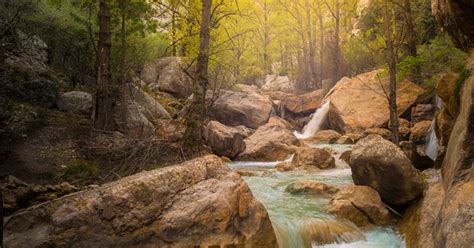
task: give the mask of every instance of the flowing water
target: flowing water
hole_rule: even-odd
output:
[[[438,146],[438,139],[435,130],[435,121],[433,121],[426,137],[425,150],[426,155],[434,161],[435,161],[437,156],[439,147]]]
[[[299,171],[279,172],[273,167],[280,162],[236,162],[231,164],[232,169],[249,172],[257,176],[245,177],[245,178],[254,195],[267,209],[276,233],[280,247],[296,248],[315,247],[404,247],[404,242],[391,227],[378,227],[367,229],[360,229],[350,222],[335,217],[324,210],[331,199],[327,198],[305,195],[296,195],[285,192],[286,187],[291,183],[303,179],[313,179],[327,184],[340,186],[352,184],[351,171],[347,164],[339,158],[340,154],[352,147],[348,145],[312,145],[316,147],[329,147],[333,150],[336,161],[336,168],[314,172]]]
[[[295,131],[294,133],[297,138],[299,139],[303,139],[311,137],[318,131],[319,131],[321,126],[326,119],[326,117],[329,111],[330,103],[328,100],[326,103],[322,105],[319,109],[317,109],[309,123],[303,128],[303,132],[301,133]]]

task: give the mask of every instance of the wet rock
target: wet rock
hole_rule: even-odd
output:
[[[239,133],[245,137],[246,138],[250,136],[254,133],[255,133],[255,130],[251,129],[241,125],[241,126],[234,127],[235,129],[239,131]]]
[[[335,194],[339,191],[339,188],[322,183],[318,181],[312,180],[299,180],[290,184],[286,187],[285,192],[291,193],[294,194],[306,194],[317,195],[327,197],[329,197]]]
[[[207,246],[277,247],[276,238],[266,210],[253,196],[249,188],[243,179],[229,168],[216,156],[205,156],[182,164],[158,170],[143,172],[106,185],[75,194],[28,209],[13,216],[5,227],[5,245],[9,247],[39,247],[43,246],[86,247],[152,247],[184,247]]]
[[[366,186],[356,186],[348,186],[341,189],[334,197],[331,201],[328,210],[331,213],[349,220],[359,226],[366,226],[371,224],[378,225],[383,225],[388,223],[390,219],[390,214],[383,204],[378,192],[371,188]]]
[[[56,104],[56,100],[58,95],[58,87],[52,82],[48,80],[41,79],[37,80],[27,81],[23,82],[18,85],[15,90],[18,97],[22,100],[34,105],[38,105],[43,107],[50,108]]]
[[[352,177],[356,185],[364,185],[369,186],[378,191],[385,202],[395,205],[404,205],[415,199],[422,194],[425,186],[424,180],[418,170],[414,168],[411,162],[399,147],[377,135],[370,135],[365,138],[361,139],[353,148],[351,155],[350,164],[352,173]]]
[[[258,94],[248,94],[239,92],[227,91],[223,91],[219,97],[215,102],[213,106],[212,113],[219,122],[229,126],[236,126],[243,125],[247,127],[255,129],[267,123],[272,109],[272,102],[267,98]]]
[[[0,184],[3,196],[3,204],[4,216],[12,215],[15,211],[29,207],[39,203],[56,199],[60,197],[77,191],[78,189],[74,186],[66,182],[55,185],[40,185],[28,184],[12,176],[7,176]]]
[[[328,150],[320,148],[299,147],[296,152],[293,158],[292,163],[296,164],[299,167],[303,166],[304,167],[308,166],[311,167],[316,167],[320,169],[326,169],[335,167],[335,160],[331,153]]]
[[[333,130],[323,130],[315,133],[313,137],[306,139],[305,142],[313,144],[335,144],[337,141],[341,136],[342,135]]]
[[[436,133],[440,143],[443,147],[448,145],[450,135],[453,128],[455,119],[449,114],[446,108],[443,108],[438,114],[436,118]]]
[[[274,161],[283,160],[293,153],[296,148],[295,146],[299,145],[299,141],[290,130],[277,125],[268,124],[258,128],[254,134],[244,140],[247,148],[236,158],[239,160],[262,161]]]
[[[59,109],[65,111],[80,112],[86,114],[90,114],[92,110],[92,95],[86,92],[78,91],[70,91],[72,92],[67,92],[60,95],[58,98],[56,103]]]
[[[329,92],[327,98],[331,104],[329,110],[329,120],[331,128],[342,133],[360,133],[370,128],[381,127],[389,121],[389,108],[377,75],[382,71],[377,70],[367,73],[361,74],[347,80],[342,80]],[[397,95],[398,113],[402,114],[412,106],[420,95],[425,91],[423,89],[409,81],[400,81],[397,86]],[[388,85],[389,81],[387,76],[380,76],[383,85]]]
[[[422,121],[417,123],[411,128],[410,142],[411,141],[413,142],[417,145],[424,145],[426,142],[426,138],[428,134],[428,132],[432,124],[432,121]]]
[[[216,121],[210,121],[206,126],[204,132],[204,136],[207,144],[211,147],[214,154],[221,156],[225,156],[230,158],[234,158],[236,156],[241,152],[245,150],[245,145],[244,141],[245,137],[236,129],[231,127],[228,127]]]
[[[296,169],[297,167],[298,166],[291,162],[282,162],[284,163],[280,163],[275,166],[276,170],[281,171],[279,172],[291,171]]]
[[[423,121],[432,120],[436,110],[433,105],[429,104],[419,104],[412,108],[411,118],[412,126],[414,126],[418,123]]]
[[[406,210],[400,223],[400,231],[404,236],[408,247],[419,247],[434,248],[433,235],[433,228],[444,197],[444,190],[440,182],[436,184],[430,185],[422,199],[415,203]]]
[[[344,152],[340,155],[340,159],[347,163],[348,165],[350,162],[351,152],[353,151],[349,150]]]
[[[339,144],[354,144],[354,140],[350,137],[346,135],[344,135],[340,137],[336,140],[336,142],[334,143]]]
[[[365,239],[364,235],[359,228],[349,221],[343,220],[338,220],[325,219],[321,220],[315,220],[305,221],[302,225],[300,231],[303,235],[305,244],[305,247],[312,247],[315,245],[321,245],[339,243],[339,242],[350,243],[360,240],[364,240]]]
[[[371,128],[366,130],[362,133],[362,137],[367,137],[367,136],[372,134],[381,136],[382,137],[387,140],[392,140],[392,133],[390,130],[383,128]]]
[[[356,133],[346,133],[345,136],[347,136],[351,138],[354,142],[355,143],[356,143],[361,139],[363,138],[362,134]]]

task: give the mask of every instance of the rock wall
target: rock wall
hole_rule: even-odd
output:
[[[432,0],[432,11],[438,21],[442,26],[451,36],[455,44],[460,48],[466,51],[474,47],[474,20],[473,16],[474,12],[474,0]]]
[[[474,76],[472,76],[464,82],[462,90],[460,111],[451,133],[447,149],[446,155],[442,164],[442,180],[444,189],[446,194],[434,228],[433,234],[435,241],[435,247],[470,247],[474,242],[474,172],[473,168],[474,156]],[[474,54],[471,54],[469,69],[474,73]]]
[[[198,246],[265,247],[277,247],[276,238],[266,210],[252,195],[245,181],[228,167],[216,156],[206,156],[182,164],[163,169],[140,173],[94,189],[80,192],[38,205],[17,213],[8,219],[4,228],[5,246],[10,247],[194,247]]]

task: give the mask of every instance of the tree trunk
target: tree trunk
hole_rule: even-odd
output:
[[[316,77],[315,73],[316,69],[315,62],[315,45],[313,39],[313,31],[312,27],[310,1],[306,0],[305,9],[306,13],[307,25],[306,30],[307,28],[308,50],[308,63],[309,83],[312,87],[313,86],[315,85]]]
[[[185,137],[186,137],[187,141],[193,144],[203,143],[203,127],[205,119],[207,115],[206,97],[206,93],[208,85],[208,66],[210,50],[210,30],[211,12],[212,0],[202,0],[202,18],[200,28],[200,42],[196,70],[193,94],[194,96],[191,112],[187,120],[187,129]]]
[[[319,85],[321,89],[323,88],[324,72],[324,22],[322,10],[322,6],[321,1],[318,1],[319,5],[318,4],[319,11],[319,15],[318,13],[319,18],[320,34],[320,76]]]
[[[122,124],[125,126],[128,118],[127,113],[127,86],[126,88],[127,81],[126,58],[127,47],[126,40],[126,26],[127,10],[128,0],[120,0],[121,22],[121,43],[119,73],[120,73],[119,78],[120,82],[120,97]]]
[[[390,14],[388,6],[388,0],[384,0],[383,12],[384,18],[384,27],[385,35],[387,50],[387,59],[389,67],[390,78],[389,95],[390,121],[390,128],[392,132],[392,138],[394,143],[398,145],[399,143],[399,128],[397,108],[396,93],[397,88],[396,81],[396,61],[392,39],[391,20]]]
[[[335,0],[335,16],[336,14],[335,21],[335,48],[334,46],[335,50],[334,52],[335,56],[335,70],[334,74],[333,83],[334,84],[340,79],[341,75],[341,61],[340,42],[340,5],[339,0]]]
[[[113,130],[113,102],[110,84],[110,74],[109,70],[111,47],[110,17],[110,12],[108,0],[100,0],[99,21],[99,34],[98,57],[95,101],[95,109],[93,118],[94,124],[94,128],[100,130]]]
[[[404,15],[407,28],[407,36],[408,50],[408,54],[413,57],[417,57],[416,36],[412,17],[411,6],[410,0],[404,0]],[[412,79],[415,83],[419,84],[422,83],[421,70],[420,66],[415,64],[414,73],[416,75],[412,75]]]
[[[270,45],[269,24],[268,7],[266,2],[263,3],[264,13],[264,22],[263,26],[264,36],[264,44],[263,49],[264,54],[263,54],[265,73],[267,74],[271,74],[271,63],[269,54],[268,49],[269,43]]]

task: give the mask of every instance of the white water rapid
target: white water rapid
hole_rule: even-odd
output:
[[[329,111],[330,103],[328,100],[327,102],[323,104],[320,108],[316,110],[313,117],[309,123],[303,128],[303,132],[301,133],[300,133],[296,131],[294,132],[295,136],[299,139],[303,139],[311,137],[318,131],[320,130],[321,126],[324,122]]]
[[[425,150],[426,155],[434,161],[435,161],[438,153],[438,139],[436,135],[435,128],[435,121],[433,121],[431,126],[426,137]]]

